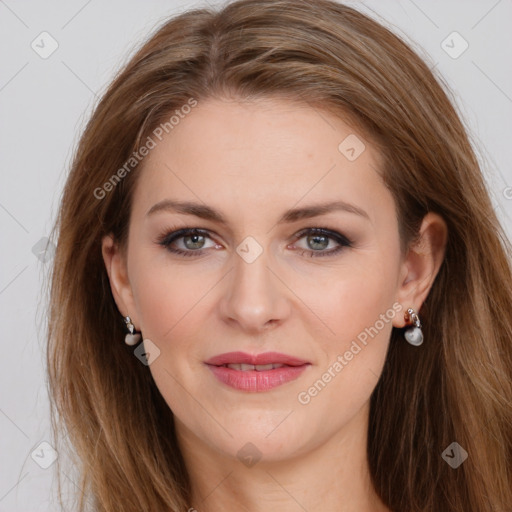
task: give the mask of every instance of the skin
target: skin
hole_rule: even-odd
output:
[[[203,101],[148,154],[135,191],[126,252],[121,251],[109,235],[103,239],[103,254],[115,300],[122,316],[130,315],[137,331],[159,348],[161,354],[148,366],[158,387],[175,416],[177,437],[192,481],[193,500],[190,506],[202,511],[333,510],[347,512],[371,512],[388,510],[379,500],[370,482],[366,448],[370,396],[382,371],[392,328],[405,326],[404,312],[411,306],[418,312],[432,285],[444,257],[447,230],[444,220],[431,212],[423,219],[420,241],[405,254],[401,254],[394,199],[379,177],[380,154],[341,119],[301,104],[278,98],[252,101],[216,98]],[[203,362],[217,354],[239,350],[250,353],[275,351],[298,357],[311,363],[299,378],[266,392],[246,392],[233,389],[218,381]],[[336,211],[288,223],[277,223],[287,209],[342,200],[365,211],[368,218],[348,211]],[[146,215],[153,205],[165,199],[196,202],[217,209],[226,219],[227,225],[167,209]],[[400,309],[367,343],[333,378],[332,366],[358,336],[394,307]],[[192,252],[203,244],[203,254],[187,257],[174,254],[158,243],[159,236],[184,227],[210,231],[204,239],[179,239],[171,245]],[[314,226],[344,234],[353,244],[330,256],[310,256],[339,246],[336,240],[296,235]],[[352,133],[365,143],[365,150],[352,162],[338,150],[339,143]],[[254,238],[264,251],[250,264],[235,251],[248,235]],[[297,399],[331,367],[331,380],[305,404]],[[248,442],[255,446],[244,448],[259,461],[249,468],[236,455]]]

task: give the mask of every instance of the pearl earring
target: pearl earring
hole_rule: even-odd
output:
[[[130,332],[126,334],[125,339],[125,343],[128,345],[132,346],[136,344],[140,341],[141,337],[141,333],[134,333],[135,329],[133,324],[129,316],[128,316],[124,318],[124,320],[129,331]]]
[[[421,324],[418,316],[414,309],[409,308],[405,316],[406,321],[411,322],[408,324],[413,326],[405,331],[404,336],[408,343],[414,346],[420,346],[423,342],[423,333],[421,329]]]

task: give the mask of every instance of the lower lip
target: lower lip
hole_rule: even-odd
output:
[[[221,366],[207,365],[219,381],[237,390],[252,392],[261,392],[270,390],[298,378],[309,365],[308,364],[297,366],[285,366],[277,369],[260,371],[252,370],[243,371]]]

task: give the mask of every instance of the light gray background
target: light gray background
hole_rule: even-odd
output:
[[[42,276],[51,266],[51,252],[36,257],[38,242],[49,234],[74,147],[93,105],[119,67],[131,55],[137,44],[170,15],[187,8],[208,5],[200,2],[113,0],[108,2],[96,0],[48,1],[0,0],[0,138],[2,150],[0,154],[0,224],[1,228],[0,307],[3,356],[0,360],[0,381],[2,393],[0,403],[0,512],[58,510],[51,498],[54,465],[44,470],[31,458],[50,462],[51,450],[39,444],[50,439],[44,356],[44,307],[41,290]],[[424,58],[442,74],[454,92],[457,103],[477,146],[495,206],[508,234],[512,237],[512,127],[512,75],[511,71],[512,53],[512,0],[399,0],[368,0],[347,2],[376,17],[415,44]],[[45,30],[58,42],[58,49],[45,60],[30,47],[33,41],[42,46],[39,36]],[[445,39],[456,30],[470,47],[456,59],[448,55],[441,44],[451,46],[452,54],[460,52],[463,43],[457,36]]]

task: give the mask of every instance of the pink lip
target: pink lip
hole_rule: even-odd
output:
[[[207,364],[216,366],[220,366],[226,364],[250,364],[254,365],[277,364],[285,364],[289,366],[299,366],[307,364],[309,362],[288,355],[275,352],[267,352],[253,355],[242,352],[231,352],[215,356],[205,362]]]
[[[217,379],[227,385],[238,390],[254,392],[267,391],[298,378],[300,374],[311,364],[306,361],[284,354],[273,352],[269,352],[253,355],[241,352],[233,352],[218,355],[205,362]],[[282,364],[287,366],[270,370],[265,370],[261,371],[253,370],[242,371],[226,367],[227,364],[249,364],[253,365]]]

